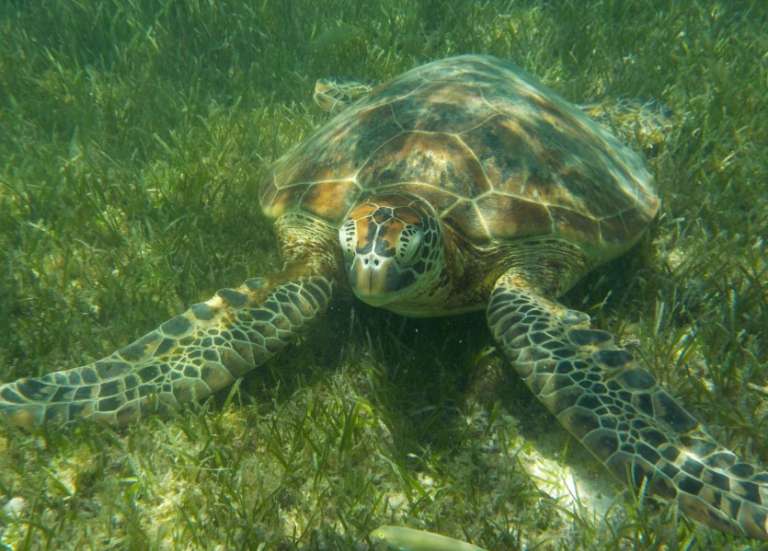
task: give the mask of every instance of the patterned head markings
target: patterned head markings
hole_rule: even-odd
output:
[[[340,243],[344,251],[350,285],[360,299],[375,306],[380,306],[433,284],[442,266],[443,252],[439,224],[428,206],[419,199],[395,195],[372,198],[355,207],[339,229]]]

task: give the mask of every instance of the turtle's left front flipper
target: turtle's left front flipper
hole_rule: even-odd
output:
[[[124,424],[162,406],[175,406],[180,402],[201,400],[263,363],[294,339],[300,330],[325,310],[330,302],[334,275],[332,269],[312,269],[304,259],[267,278],[249,279],[237,289],[222,289],[210,300],[195,305],[129,345],[98,361],[68,370],[50,373],[38,378],[24,378],[0,386],[0,414],[15,424],[26,427],[47,423],[64,423],[86,417],[116,425]]]
[[[645,479],[649,492],[677,502],[681,510],[692,518],[718,529],[761,539],[768,539],[768,473],[742,462],[730,451],[717,444],[694,418],[657,384],[653,376],[638,365],[629,352],[619,347],[609,333],[589,328],[589,317],[544,298],[521,278],[506,274],[498,281],[489,301],[487,319],[493,334],[506,356],[537,397],[580,442],[622,480],[639,488]]]

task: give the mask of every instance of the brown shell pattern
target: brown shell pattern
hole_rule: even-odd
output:
[[[498,240],[553,235],[590,248],[599,246],[620,247],[639,235],[659,208],[651,177],[640,157],[575,107],[512,64],[488,56],[466,55],[425,64],[375,88],[369,96],[353,104],[276,162],[269,181],[262,187],[261,202],[265,213],[275,218],[296,208],[334,223],[340,223],[349,209],[368,193],[412,193],[430,201],[444,221],[480,247]]]

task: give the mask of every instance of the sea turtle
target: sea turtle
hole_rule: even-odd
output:
[[[627,251],[638,240],[660,207],[651,176],[640,157],[577,108],[510,63],[489,56],[468,55],[427,63],[370,90],[276,162],[259,195],[263,211],[274,219],[284,266],[275,273],[224,289],[131,344],[94,363],[36,378],[25,378],[0,386],[0,410],[14,423],[25,426],[88,417],[114,424],[126,423],[161,405],[205,398],[274,356],[326,310],[334,296],[348,289],[362,302],[409,316],[440,316],[485,309],[489,329],[509,363],[556,418],[619,479],[676,502],[688,516],[722,530],[768,540],[768,473],[742,462],[720,446],[609,333],[590,328],[590,316],[561,305],[556,299],[593,268]]]

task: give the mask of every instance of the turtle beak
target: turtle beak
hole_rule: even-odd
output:
[[[392,300],[391,284],[393,277],[397,271],[392,258],[383,257],[373,252],[356,255],[348,272],[350,283],[356,295],[363,301],[374,306],[380,306]]]

